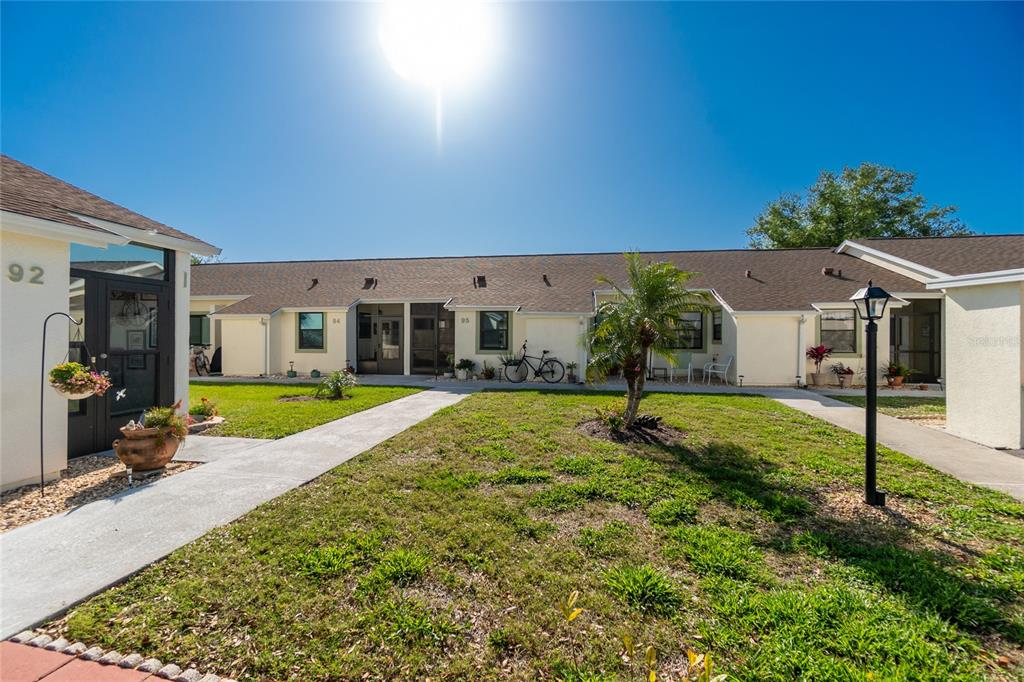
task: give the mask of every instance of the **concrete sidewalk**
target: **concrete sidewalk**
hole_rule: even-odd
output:
[[[0,535],[0,640],[41,622],[119,581],[211,530],[232,521],[261,504],[307,482],[434,414],[439,409],[457,403],[473,391],[467,388],[420,392],[281,439],[233,451],[197,468],[37,522]]]
[[[977,444],[938,430],[885,415],[879,414],[877,418],[878,443],[912,457],[963,481],[1001,491],[1024,502],[1024,458]],[[865,409],[806,390],[788,389],[761,389],[761,393],[795,409],[861,435],[865,432]]]

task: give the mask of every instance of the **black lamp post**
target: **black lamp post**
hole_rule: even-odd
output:
[[[867,341],[866,358],[866,425],[865,429],[866,445],[865,501],[869,506],[885,506],[885,492],[877,489],[876,482],[877,436],[876,432],[877,410],[877,320],[881,319],[891,295],[882,288],[874,286],[869,279],[868,286],[857,291],[850,300],[854,302],[860,318],[866,322]]]

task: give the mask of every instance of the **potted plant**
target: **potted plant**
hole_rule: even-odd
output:
[[[821,345],[807,347],[806,357],[814,362],[815,368],[815,372],[810,375],[813,386],[824,386],[827,382],[827,376],[821,372],[821,365],[832,353],[834,349]]]
[[[310,372],[310,377],[315,379],[316,378],[320,378],[321,376],[321,372],[317,369],[313,368]]]
[[[891,361],[883,367],[883,374],[886,379],[888,385],[893,388],[901,388],[905,380],[910,377],[914,370],[903,364],[898,361]]]
[[[314,391],[314,396],[318,398],[325,398],[333,400],[342,400],[347,399],[351,396],[346,395],[346,391],[351,388],[355,387],[358,383],[356,376],[352,373],[344,371],[333,371],[323,378]]]
[[[837,363],[831,366],[831,371],[837,378],[840,388],[848,388],[852,383],[855,372],[854,372],[853,368],[845,366],[843,363]]]
[[[575,362],[570,362],[566,364],[567,376],[567,382],[572,384],[577,383],[576,370],[579,365]]]
[[[101,396],[110,388],[111,382],[105,373],[100,373],[89,369],[77,362],[67,362],[58,365],[51,369],[49,376],[51,386],[60,394],[70,400],[81,400],[94,395]]]
[[[199,403],[194,403],[189,406],[187,420],[188,432],[191,434],[199,433],[219,424],[225,421],[219,416],[219,412],[215,402],[206,397],[201,397]]]
[[[289,361],[289,366],[291,367],[287,370],[286,375],[288,378],[297,378],[297,373],[294,369],[294,361]]]
[[[494,380],[496,377],[496,372],[495,368],[490,365],[486,360],[483,364],[482,374],[482,378],[486,380]]]
[[[453,354],[448,354],[445,359],[445,364],[443,370],[443,377],[449,379],[453,377],[453,370],[455,359]]]
[[[457,364],[455,365],[456,375],[459,380],[467,380],[469,372],[475,369],[476,363],[470,359],[464,358],[459,360]]]
[[[169,407],[156,407],[145,411],[141,425],[133,421],[120,429],[125,439],[114,440],[113,447],[118,457],[126,467],[138,472],[153,471],[164,467],[174,456],[186,436],[188,431],[186,418],[176,412],[182,406],[180,401]]]

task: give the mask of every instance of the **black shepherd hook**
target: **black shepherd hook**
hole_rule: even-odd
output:
[[[53,316],[64,316],[72,323],[80,327],[83,320],[76,321],[72,316],[63,312],[59,311],[50,314],[46,317],[43,324],[42,343],[41,377],[40,392],[40,430],[39,434],[40,452],[40,493],[43,497],[45,484],[44,447],[44,418],[43,418],[46,376],[46,334],[47,324]]]

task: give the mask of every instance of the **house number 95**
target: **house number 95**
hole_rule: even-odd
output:
[[[28,277],[27,282],[31,284],[43,284],[44,269],[39,266],[32,266],[28,268],[28,272],[26,275],[26,270],[21,264],[13,263],[8,266],[8,279],[16,283],[25,280],[26,276]]]

